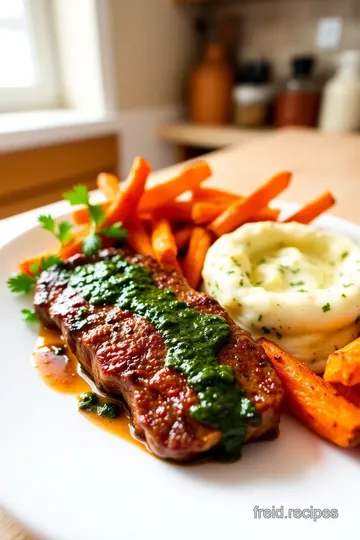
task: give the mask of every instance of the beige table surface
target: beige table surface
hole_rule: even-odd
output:
[[[230,189],[246,195],[273,174],[281,170],[293,170],[294,178],[291,187],[282,195],[281,199],[303,203],[326,190],[331,190],[336,197],[337,203],[332,212],[336,215],[360,223],[359,203],[360,199],[360,135],[324,135],[312,130],[283,130],[238,148],[234,147],[209,154],[208,159],[214,169],[214,177],[209,181],[209,185],[215,185],[225,189]],[[21,232],[36,224],[36,216],[40,213],[39,209],[0,221],[0,245]],[[34,536],[28,532],[8,513],[0,510],[0,540],[33,540]],[[54,216],[64,213],[68,207],[66,202],[46,206],[41,212],[51,212]],[[182,166],[180,165],[154,173],[152,177],[153,182],[162,181]],[[98,192],[94,199],[99,200]]]

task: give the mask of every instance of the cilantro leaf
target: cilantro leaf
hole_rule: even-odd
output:
[[[89,203],[89,194],[88,190],[86,186],[81,184],[80,184],[73,186],[73,189],[68,191],[63,194],[63,198],[69,201],[71,205],[76,205],[81,204],[88,205]]]
[[[62,245],[68,242],[72,239],[71,231],[73,226],[70,222],[66,221],[61,222],[57,225],[55,219],[50,215],[38,215],[38,221],[41,226],[41,228],[50,232],[57,238]]]
[[[56,224],[55,219],[50,215],[39,215],[37,219],[37,220],[41,226],[42,229],[46,230],[55,234],[55,230]]]
[[[41,270],[43,271],[47,270],[51,267],[62,263],[62,261],[59,256],[55,255],[50,255],[49,257],[45,257],[41,259]]]
[[[23,309],[21,310],[22,316],[22,320],[24,320],[26,322],[32,323],[40,321],[39,320],[38,316],[36,313],[33,309]]]
[[[56,235],[62,246],[63,245],[71,241],[72,237],[72,235],[71,231],[73,227],[72,223],[71,223],[67,221],[63,221],[59,223],[58,227],[58,231]]]
[[[7,281],[7,285],[9,289],[12,293],[22,294],[26,294],[32,291],[38,277],[43,270],[48,270],[49,268],[62,262],[58,256],[54,255],[50,255],[49,257],[43,257],[40,262],[36,261],[31,265],[30,270],[34,277],[32,277],[24,273],[15,274],[10,277]]]
[[[94,205],[88,204],[88,208],[90,219],[91,224],[94,228],[95,227],[99,225],[105,221],[105,214],[103,209],[101,205]]]
[[[99,233],[109,237],[121,240],[125,239],[127,235],[127,231],[122,228],[122,223],[118,222],[108,227],[101,229],[101,225],[105,222],[106,216],[101,205],[91,205],[88,190],[85,185],[77,185],[70,191],[64,193],[64,199],[68,200],[71,205],[81,204],[86,205],[89,213],[90,231],[89,235],[84,240],[82,245],[83,251],[86,255],[90,255],[102,247],[102,241]],[[64,231],[65,236],[69,233],[68,228],[63,226],[64,227],[61,232]],[[60,232],[60,225],[59,227],[59,234]]]
[[[40,265],[38,260],[37,259],[30,267],[30,271],[33,276],[39,276],[40,274]]]
[[[11,276],[7,281],[7,285],[9,289],[13,293],[22,294],[26,294],[30,292],[33,288],[36,282],[36,279],[31,277],[23,273]]]
[[[101,229],[101,233],[105,235],[106,236],[114,238],[121,240],[125,240],[127,236],[127,230],[122,227],[122,222],[116,222],[116,223],[108,227]]]
[[[84,239],[83,244],[83,250],[84,254],[89,255],[93,254],[96,251],[102,247],[102,242],[100,237],[96,232],[92,232]]]

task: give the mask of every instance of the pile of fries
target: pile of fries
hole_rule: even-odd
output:
[[[128,242],[138,252],[156,257],[161,263],[174,268],[185,276],[191,286],[197,289],[200,283],[202,269],[207,251],[216,238],[235,229],[246,222],[252,221],[279,220],[280,210],[268,206],[270,202],[288,187],[292,176],[290,172],[280,172],[247,197],[217,189],[204,187],[204,182],[213,175],[210,167],[206,161],[199,161],[187,166],[176,176],[163,183],[147,189],[145,185],[152,167],[142,158],[136,158],[125,183],[121,184],[115,176],[104,173],[98,176],[98,186],[106,196],[106,202],[102,205],[106,218],[104,225],[108,227],[121,220],[128,232]],[[82,251],[82,243],[89,230],[89,210],[85,207],[76,210],[73,214],[73,219],[77,227],[72,241],[61,247],[58,254],[64,260]],[[332,206],[335,201],[331,193],[325,193],[317,199],[311,202],[294,215],[289,217],[286,221],[310,222]],[[24,260],[20,267],[25,272],[28,264]],[[107,238],[105,244],[110,245]]]

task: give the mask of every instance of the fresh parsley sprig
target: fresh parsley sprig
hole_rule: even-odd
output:
[[[57,224],[54,218],[50,215],[41,215],[37,218],[42,229],[46,230],[52,233],[58,240],[62,246],[67,243],[71,241],[72,235],[73,224],[68,221],[63,221]]]
[[[37,278],[33,278],[24,273],[20,273],[10,277],[7,281],[8,287],[12,293],[25,294],[30,293],[33,288]]]
[[[22,316],[22,320],[26,322],[33,323],[38,322],[39,320],[38,316],[35,311],[34,309],[28,309],[26,308],[21,310]]]
[[[105,221],[106,217],[101,205],[95,205],[91,204],[88,190],[86,186],[81,184],[74,186],[74,188],[63,195],[64,199],[68,200],[72,206],[81,204],[86,206],[89,214],[90,230],[89,235],[83,240],[83,251],[86,255],[90,255],[102,247],[102,240],[100,234],[120,240],[124,240],[127,235],[127,231],[122,227],[122,223],[118,222],[108,227],[100,227]]]
[[[31,276],[24,273],[20,273],[13,275],[8,279],[7,284],[9,289],[12,293],[19,294],[26,294],[32,291],[41,272],[47,270],[51,267],[60,263],[61,263],[61,259],[55,255],[51,255],[48,257],[43,257],[40,262],[36,261],[30,268]]]

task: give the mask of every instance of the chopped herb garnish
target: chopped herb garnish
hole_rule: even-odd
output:
[[[242,278],[239,282],[239,286],[242,287],[243,287],[244,283],[243,279]]]
[[[257,264],[259,265],[264,264],[266,263],[266,259],[264,258],[263,258],[259,260]]]
[[[359,314],[355,320],[355,324],[358,324],[360,321],[360,316]]]
[[[84,254],[89,255],[91,255],[102,247],[102,241],[100,236],[94,231],[92,231],[84,240],[82,245]]]
[[[120,410],[118,406],[113,403],[105,403],[103,404],[98,406],[97,409],[97,415],[102,416],[113,419],[117,418],[120,414]]]
[[[95,393],[91,392],[88,392],[80,394],[78,404],[78,409],[83,410],[91,411],[94,410],[99,401],[98,397]]]
[[[300,268],[298,268],[290,271],[294,274],[298,274],[300,272]]]
[[[255,283],[255,286],[261,286],[263,282],[264,281],[259,281]]]
[[[321,307],[323,308],[321,308],[323,312],[331,311],[330,310],[331,308],[330,303],[326,303],[326,304]]]
[[[78,403],[78,409],[81,410],[91,412],[96,410],[97,415],[107,417],[113,419],[117,418],[120,414],[120,410],[118,406],[113,403],[107,402],[99,404],[99,398],[95,393],[91,392],[87,392],[80,395]]]
[[[37,219],[42,229],[46,230],[52,233],[62,245],[66,244],[72,240],[72,233],[71,233],[73,226],[71,222],[65,221],[60,222],[57,226],[55,219],[50,215],[40,215]]]
[[[127,234],[126,230],[122,228],[122,223],[118,222],[108,227],[100,228],[106,218],[104,211],[101,205],[91,205],[88,190],[85,185],[76,185],[73,189],[63,194],[64,199],[68,200],[71,205],[83,204],[88,208],[90,227],[90,232],[83,242],[83,251],[87,256],[92,254],[102,247],[102,241],[99,233],[119,240],[123,240],[126,238]]]
[[[32,323],[40,321],[39,320],[38,316],[35,311],[36,310],[30,309],[22,309],[21,311],[22,315],[22,319],[26,322]]]
[[[8,279],[7,283],[9,290],[13,293],[22,294],[26,294],[32,291],[40,274],[42,270],[47,270],[51,267],[61,262],[60,257],[53,255],[49,255],[51,256],[42,258],[40,264],[37,260],[30,268],[30,270],[33,276],[29,276],[28,274],[22,273],[17,274],[12,276]]]
[[[30,292],[33,288],[36,282],[36,278],[33,278],[23,273],[22,273],[12,276],[7,280],[7,284],[9,289],[12,293],[22,294],[26,294]]]
[[[295,287],[304,285],[306,283],[303,281],[299,281],[297,282],[290,282],[290,286]]]
[[[309,291],[305,289],[299,289],[295,292],[305,293]]]
[[[347,288],[354,285],[355,284],[351,283],[349,284],[344,284],[343,287],[346,288]]]
[[[348,251],[344,251],[341,255],[341,259],[344,260],[347,256],[348,258],[349,253]]]
[[[249,272],[245,272],[246,277],[249,279],[250,279],[250,273]]]
[[[276,331],[276,336],[279,340],[283,338],[281,337],[283,337],[281,333],[277,332]]]
[[[343,293],[341,296],[341,297],[346,298],[347,296]]]
[[[227,272],[226,270],[226,275],[231,275],[235,273],[235,271],[233,270],[228,270]]]
[[[261,313],[258,317],[258,321],[260,322],[261,321],[263,317]]]
[[[60,264],[62,262],[59,256],[55,255],[51,255],[48,257],[42,258],[41,261],[41,271],[45,271],[52,267],[53,266]]]
[[[114,238],[118,240],[125,240],[127,237],[127,230],[122,227],[122,223],[120,222],[116,222],[115,224],[110,226],[111,227],[102,228],[100,233],[108,237]]]
[[[270,334],[271,332],[269,329],[263,326],[261,329],[264,334]]]

